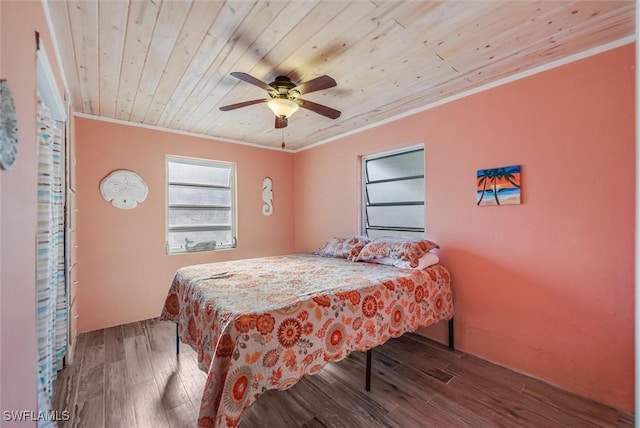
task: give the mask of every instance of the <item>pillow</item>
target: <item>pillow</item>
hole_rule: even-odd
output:
[[[434,249],[440,248],[437,244],[429,240],[417,238],[407,238],[386,237],[375,240],[366,244],[357,257],[356,261],[369,261],[374,262],[378,259],[390,258],[397,262],[407,262],[410,268],[417,269],[420,263],[420,258]]]
[[[434,253],[428,252],[418,259],[418,264],[416,267],[412,267],[409,261],[388,257],[378,258],[367,261],[369,262],[398,267],[398,268],[407,269],[422,270],[439,262],[439,257]]]
[[[365,245],[370,242],[370,239],[366,237],[357,235],[350,235],[346,237],[334,237],[329,240],[321,247],[315,250],[314,253],[321,256],[330,257],[343,258],[355,261],[356,258]]]
[[[430,266],[434,265],[440,261],[437,254],[433,253],[426,253],[418,259],[418,266],[414,267],[411,267],[411,263],[405,260],[393,259],[393,266],[398,267],[404,269],[413,269],[420,270],[428,268]]]

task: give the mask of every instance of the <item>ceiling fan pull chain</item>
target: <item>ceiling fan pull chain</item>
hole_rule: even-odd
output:
[[[284,128],[282,128],[282,140],[281,149],[283,150],[285,149],[284,134]]]

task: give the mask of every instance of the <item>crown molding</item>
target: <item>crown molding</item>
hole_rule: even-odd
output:
[[[429,110],[457,100],[471,96],[527,77],[559,67],[611,50],[633,43],[635,40],[635,35],[633,35],[593,48],[563,58],[495,81],[429,104],[405,112],[359,128],[318,142],[293,151],[293,153],[299,152],[323,145],[379,126]]]
[[[635,42],[635,36],[630,36],[593,48],[566,57],[532,69],[521,72],[435,102],[408,111],[362,127],[343,133],[295,150],[277,148],[248,142],[178,130],[158,126],[132,122],[83,113],[74,112],[74,116],[82,118],[159,131],[172,133],[187,136],[269,150],[282,151],[289,153],[296,153],[311,149],[377,127],[441,106],[460,99],[464,98],[543,72],[575,62]]]
[[[74,112],[74,117],[76,117],[117,124],[121,125],[141,128],[170,133],[192,137],[227,143],[235,144],[268,150],[282,151],[290,153],[294,153],[291,150],[268,146],[220,137],[216,137],[203,134],[173,129],[140,123],[127,121],[119,119],[108,118],[84,113]]]

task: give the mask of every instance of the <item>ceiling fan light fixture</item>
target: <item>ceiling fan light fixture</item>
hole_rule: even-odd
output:
[[[267,106],[271,109],[276,116],[282,118],[288,118],[299,109],[299,105],[294,101],[287,98],[273,98],[267,102]]]

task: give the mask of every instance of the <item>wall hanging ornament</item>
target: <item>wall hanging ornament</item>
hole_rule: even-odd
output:
[[[262,199],[264,203],[262,210],[264,216],[268,216],[272,215],[273,211],[273,202],[272,204],[273,194],[272,187],[273,185],[272,180],[268,177],[263,178],[262,195]]]
[[[512,205],[521,203],[521,165],[513,165],[497,168],[477,170],[476,191],[476,202],[478,206],[495,205]]]
[[[10,169],[15,162],[17,154],[18,134],[16,114],[15,106],[7,80],[0,79],[0,166],[6,170]]]
[[[106,201],[110,201],[113,206],[120,209],[132,209],[145,200],[148,193],[148,188],[146,184],[139,175],[132,171],[128,170],[116,170],[111,173],[102,180],[100,184],[100,191],[103,197]]]

